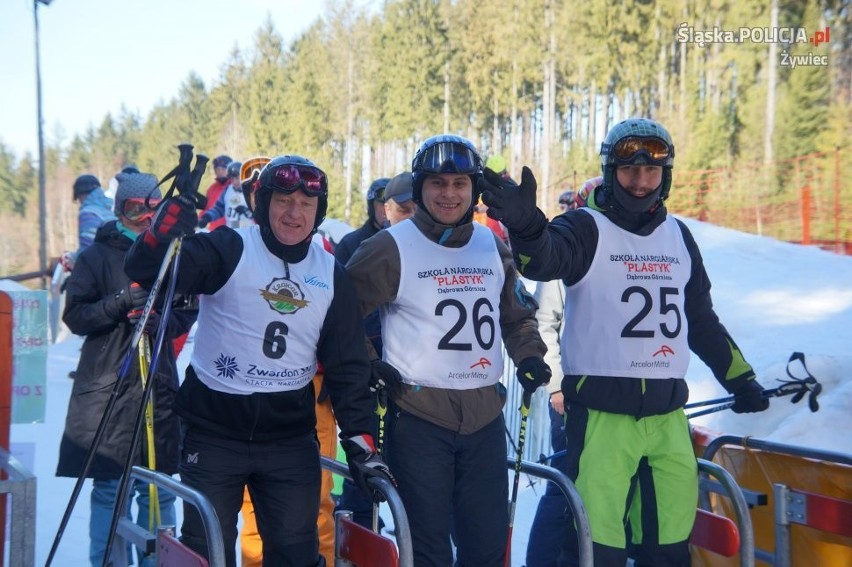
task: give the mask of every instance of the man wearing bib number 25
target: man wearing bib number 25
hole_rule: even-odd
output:
[[[566,405],[567,473],[577,486],[590,516],[595,565],[624,565],[628,556],[623,518],[628,517],[636,565],[690,565],[688,539],[694,519],[698,489],[696,463],[684,410],[689,391],[684,379],[691,351],[707,364],[724,388],[737,396],[733,412],[760,412],[768,407],[754,373],[712,308],[709,282],[697,244],[684,224],[668,215],[664,204],[671,188],[674,147],[670,134],[659,122],[637,117],[614,125],[601,146],[603,182],[588,199],[588,207],[565,213],[549,223],[535,204],[536,182],[530,169],[524,168],[520,187],[486,174],[483,198],[491,214],[508,226],[513,252],[522,274],[537,281],[560,279],[566,286],[562,340],[562,389]],[[567,537],[566,566],[577,563],[576,536]]]
[[[184,432],[180,471],[182,482],[204,493],[214,506],[222,528],[227,567],[234,567],[237,518],[246,485],[255,505],[258,531],[263,543],[263,565],[301,567],[325,565],[318,553],[317,529],[321,476],[313,384],[318,358],[324,365],[325,379],[353,478],[367,491],[366,478],[375,475],[394,482],[376,450],[370,432],[372,404],[369,394],[370,367],[355,292],[343,267],[311,238],[327,213],[328,183],[325,173],[302,156],[288,155],[274,158],[260,171],[254,190],[254,217],[258,225],[236,229],[224,227],[207,234],[193,234],[197,219],[192,205],[180,197],[164,201],[150,229],[134,243],[126,258],[125,271],[145,286],[154,280],[170,239],[184,235],[176,287],[183,293],[200,294],[198,324],[193,355],[174,405],[181,418]],[[185,504],[181,540],[198,553],[207,554],[206,536],[197,509]]]
[[[507,453],[502,412],[503,401],[498,381],[502,373],[502,343],[518,366],[518,376],[525,390],[532,391],[548,381],[551,373],[542,358],[546,348],[540,338],[534,316],[534,303],[522,288],[509,250],[488,228],[471,221],[479,194],[475,184],[482,174],[482,160],[471,142],[458,136],[440,134],[424,141],[412,162],[412,196],[418,207],[413,217],[396,224],[361,243],[346,266],[358,293],[363,314],[380,309],[384,360],[373,360],[373,383],[387,383],[394,409],[390,417],[387,456],[410,522],[415,565],[422,567],[453,565],[451,531],[457,546],[457,565],[467,567],[503,567],[508,529]]]

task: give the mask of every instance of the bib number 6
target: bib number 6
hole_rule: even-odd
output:
[[[286,336],[289,331],[287,325],[279,321],[273,321],[267,325],[264,335],[263,342],[263,352],[266,357],[273,359],[279,359],[283,357],[286,351]]]
[[[621,297],[621,302],[628,303],[633,295],[639,295],[642,300],[642,304],[639,311],[624,327],[621,332],[621,337],[628,338],[652,338],[656,335],[654,330],[642,330],[636,328],[653,309],[653,299],[650,292],[644,288],[637,286],[631,286],[624,291]],[[679,295],[679,289],[670,287],[661,287],[659,295],[659,313],[662,317],[673,311],[675,322],[675,327],[672,331],[665,322],[661,322],[659,326],[660,332],[667,338],[674,338],[679,335],[681,328],[681,315],[677,304],[668,301],[668,295]]]

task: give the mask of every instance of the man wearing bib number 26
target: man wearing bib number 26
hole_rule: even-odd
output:
[[[506,447],[499,380],[502,373],[502,344],[518,366],[518,376],[525,390],[532,391],[549,380],[551,372],[542,358],[546,348],[538,333],[533,302],[520,285],[510,251],[488,228],[471,221],[479,194],[476,183],[482,174],[482,160],[471,142],[457,135],[438,135],[425,140],[412,161],[412,199],[419,205],[413,217],[394,225],[362,243],[346,265],[365,314],[379,308],[382,326],[383,360],[373,360],[373,383],[387,383],[393,405],[386,453],[410,522],[415,565],[422,567],[453,565],[451,531],[457,546],[457,565],[468,567],[503,567],[508,529]]]
[[[601,146],[603,184],[595,189],[586,207],[558,216],[550,224],[535,204],[536,182],[530,169],[524,168],[520,187],[487,174],[482,184],[488,211],[509,228],[512,250],[522,274],[534,280],[561,279],[566,287],[562,340],[562,388],[566,406],[567,468],[589,512],[596,565],[624,565],[628,555],[623,518],[628,517],[636,565],[690,565],[688,539],[694,519],[698,489],[696,463],[683,406],[689,397],[685,377],[691,351],[696,353],[726,390],[737,395],[734,412],[758,412],[769,407],[753,371],[713,310],[709,282],[697,244],[684,224],[668,215],[664,204],[671,186],[675,145],[663,125],[645,118],[632,118],[614,125]],[[566,537],[565,566],[577,563],[576,536]]]
[[[193,234],[197,219],[192,205],[180,197],[165,200],[149,230],[135,242],[126,259],[125,271],[144,285],[151,284],[171,238],[184,236],[176,288],[182,292],[201,295],[194,353],[174,405],[183,422],[183,446],[179,470],[184,483],[204,493],[214,506],[223,532],[227,567],[234,567],[237,519],[246,485],[255,506],[258,531],[263,542],[263,565],[310,567],[325,565],[318,552],[317,529],[321,476],[313,380],[319,359],[324,364],[325,379],[353,477],[365,491],[369,475],[394,481],[375,449],[370,432],[372,404],[369,394],[370,367],[355,292],[342,266],[311,238],[326,215],[329,185],[325,173],[302,156],[289,155],[273,158],[260,172],[254,188],[254,217],[258,225],[236,229],[222,227],[208,234]],[[199,553],[207,555],[205,533],[198,510],[185,504],[181,541]]]

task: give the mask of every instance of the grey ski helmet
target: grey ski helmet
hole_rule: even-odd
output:
[[[630,212],[644,212],[665,201],[668,197],[671,185],[673,162],[675,151],[673,141],[668,131],[658,122],[645,118],[631,118],[614,125],[602,143],[600,151],[603,175],[603,191],[608,200],[615,203]],[[618,183],[616,176],[616,168],[620,165],[650,165],[663,166],[662,184],[651,194],[640,200],[628,195]]]

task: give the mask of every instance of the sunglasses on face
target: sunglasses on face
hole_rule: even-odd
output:
[[[657,138],[648,138],[629,136],[618,141],[613,148],[612,154],[617,160],[622,161],[629,162],[639,155],[643,153],[653,162],[662,162],[673,156],[671,154],[671,147],[661,139]]]
[[[434,145],[417,157],[413,169],[430,173],[477,173],[481,167],[479,158],[474,151],[462,144],[451,142],[442,142]]]
[[[275,190],[289,194],[301,189],[307,196],[327,196],[328,192],[327,178],[323,172],[315,167],[288,164],[279,166],[272,172],[268,180],[269,185]]]
[[[137,198],[133,198],[125,201],[123,205],[123,215],[129,220],[135,222],[153,217],[157,207],[160,203],[160,199],[149,199],[146,204],[146,199]]]

